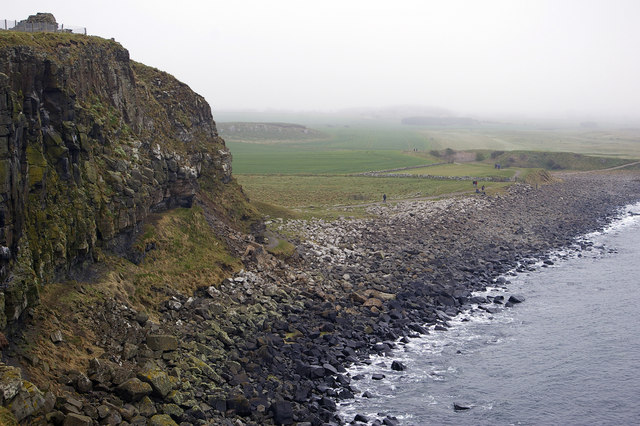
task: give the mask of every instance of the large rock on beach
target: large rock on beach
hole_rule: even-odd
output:
[[[131,402],[135,402],[140,400],[144,397],[151,394],[153,390],[152,386],[148,383],[144,382],[137,378],[132,378],[119,385],[116,389],[117,393],[126,401]]]
[[[154,351],[175,351],[178,347],[178,341],[176,337],[172,335],[151,334],[146,337],[146,343],[149,348]]]

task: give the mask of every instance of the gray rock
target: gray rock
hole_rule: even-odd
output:
[[[2,401],[8,401],[17,395],[22,385],[21,369],[0,363],[0,397],[2,397]]]
[[[89,417],[79,414],[71,413],[66,416],[62,426],[89,426],[93,425],[93,420]]]
[[[50,338],[52,342],[56,344],[61,342],[65,340],[64,339],[60,330],[54,331],[56,332],[51,333]]]
[[[153,402],[147,395],[138,402],[137,407],[140,415],[146,417],[150,417],[158,413]]]
[[[463,403],[455,402],[454,401],[453,407],[455,411],[463,411],[471,409],[471,406],[468,405]]]
[[[144,397],[151,394],[153,390],[152,386],[148,383],[144,382],[137,378],[131,378],[118,386],[116,389],[117,394],[126,401],[133,402],[139,401]]]
[[[43,393],[33,384],[27,381],[23,381],[22,386],[18,393],[9,404],[8,407],[13,413],[17,420],[20,422],[29,417],[41,411],[46,406],[46,401]]]
[[[391,369],[397,371],[403,371],[407,368],[406,367],[402,362],[395,360],[394,360],[391,365]]]
[[[157,414],[152,417],[148,422],[148,426],[177,426],[177,424],[169,415],[165,414]]]
[[[85,374],[81,373],[79,373],[76,379],[76,389],[81,393],[87,393],[91,391],[93,387],[93,385],[91,381]]]
[[[176,337],[172,335],[151,334],[146,337],[146,343],[149,348],[154,351],[171,351],[176,350],[178,346],[178,342]]]
[[[278,401],[273,403],[271,407],[274,417],[274,422],[279,425],[286,425],[293,424],[294,421],[293,416],[293,411],[291,402],[287,401]]]
[[[520,295],[511,295],[508,300],[508,302],[515,304],[524,302],[525,300],[524,296]]]
[[[163,398],[165,398],[173,388],[173,384],[168,374],[161,370],[157,369],[152,369],[148,370],[144,370],[137,374],[137,378],[142,381],[149,384],[155,394]]]

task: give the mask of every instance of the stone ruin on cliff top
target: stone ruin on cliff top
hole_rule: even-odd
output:
[[[79,29],[65,28],[64,24],[58,24],[55,17],[52,13],[45,13],[39,12],[34,15],[30,15],[26,20],[22,20],[18,22],[12,27],[5,22],[5,29],[9,29],[14,31],[31,32],[77,32],[86,34],[86,28]]]

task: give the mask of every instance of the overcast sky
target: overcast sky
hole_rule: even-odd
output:
[[[23,19],[36,12],[52,12],[62,24],[88,27],[89,34],[115,39],[129,50],[131,58],[173,74],[209,101],[214,111],[236,109],[270,109],[333,110],[350,107],[379,107],[410,104],[444,107],[462,114],[488,114],[499,113],[553,116],[581,115],[594,117],[622,115],[640,118],[640,0],[467,0],[401,0],[389,1],[365,0],[232,0],[218,1],[114,0],[108,1],[36,0],[27,2],[5,2],[0,10],[0,18]]]

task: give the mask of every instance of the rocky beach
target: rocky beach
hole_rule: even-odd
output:
[[[472,296],[471,292],[494,284],[499,275],[514,268],[525,270],[534,259],[542,259],[551,250],[577,243],[575,237],[605,225],[623,205],[640,200],[640,176],[631,172],[562,175],[553,183],[537,188],[518,183],[499,196],[473,196],[431,201],[408,201],[370,206],[371,219],[292,220],[279,225],[281,233],[301,235],[295,257],[286,261],[274,258],[249,236],[236,234],[236,249],[244,252],[245,270],[196,294],[176,294],[165,303],[161,319],[153,321],[124,303],[105,301],[102,305],[78,307],[77,316],[92,316],[104,354],[90,361],[87,371],[68,370],[59,376],[60,394],[56,399],[43,394],[42,406],[48,405],[45,419],[55,424],[74,418],[87,423],[128,424],[342,424],[345,420],[336,416],[336,402],[359,395],[358,385],[344,368],[354,363],[365,362],[370,353],[386,353],[411,338],[427,332],[426,324],[445,330],[449,318],[474,303],[489,313],[520,302],[518,295],[504,300],[489,300]],[[372,420],[375,424],[400,424],[391,417]],[[400,369],[404,366],[394,362],[389,368]]]

